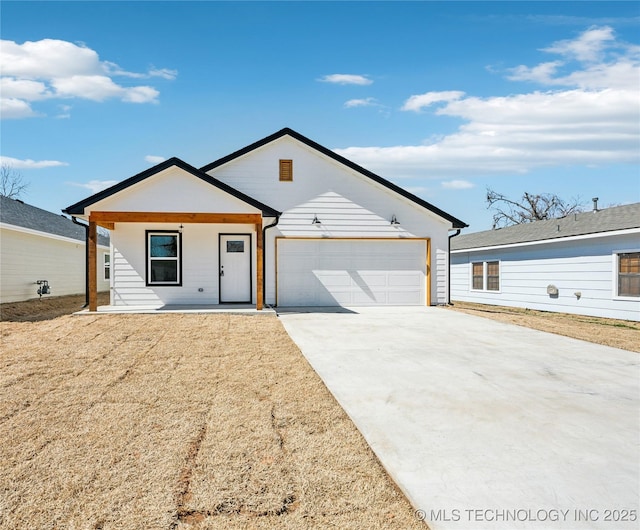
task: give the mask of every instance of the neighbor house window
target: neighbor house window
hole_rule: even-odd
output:
[[[484,275],[483,271],[484,269],[484,265],[481,261],[476,263],[472,263],[472,288],[475,290],[482,290],[484,286]]]
[[[474,262],[471,264],[472,286],[472,290],[499,291],[500,289],[500,261],[488,261],[486,262]]]
[[[499,261],[486,262],[486,276],[487,280],[486,285],[486,289],[492,291],[499,291]]]
[[[293,161],[291,160],[279,159],[279,181],[293,181]]]
[[[181,285],[181,235],[179,232],[147,231],[147,285]]]
[[[640,252],[618,253],[618,296],[631,297],[640,297]]]
[[[103,256],[103,266],[104,274],[103,278],[106,282],[110,280],[110,254],[106,252]]]

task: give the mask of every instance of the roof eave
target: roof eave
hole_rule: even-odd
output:
[[[85,215],[85,209],[95,203],[105,199],[141,181],[170,167],[175,166],[191,174],[254,207],[261,210],[263,216],[268,217],[276,217],[281,215],[281,212],[247,195],[224,183],[176,157],[171,158],[118,183],[62,210],[62,212],[71,215]]]

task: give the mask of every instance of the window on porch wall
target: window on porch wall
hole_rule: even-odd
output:
[[[180,235],[178,232],[170,233],[154,232],[147,232],[148,261],[147,280],[147,285],[179,285],[181,282],[181,268]]]
[[[109,281],[110,279],[110,254],[106,252],[103,256],[103,280],[105,281]]]

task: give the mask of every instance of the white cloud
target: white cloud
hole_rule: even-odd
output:
[[[373,81],[367,77],[362,75],[346,74],[333,74],[329,75],[326,75],[319,79],[319,81],[337,84],[348,85],[369,85],[373,83]]]
[[[71,118],[70,117],[70,112],[72,108],[70,105],[59,105],[58,107],[60,111],[56,116],[56,118],[61,119]]]
[[[535,168],[565,165],[592,166],[613,163],[638,163],[640,159],[640,102],[637,91],[640,74],[640,56],[637,47],[617,42],[609,29],[591,28],[572,41],[559,41],[547,49],[589,62],[573,63],[573,70],[569,70],[564,55],[559,61],[543,62],[533,67],[521,66],[511,71],[510,79],[534,81],[544,86],[562,85],[567,88],[484,98],[471,96],[458,91],[430,92],[409,98],[402,110],[421,111],[436,103],[443,103],[431,110],[436,114],[456,117],[464,123],[452,134],[413,145],[385,147],[352,147],[335,151],[376,172],[393,177],[466,177],[482,174],[524,173]]]
[[[0,88],[3,98],[21,98],[26,100],[33,101],[44,99],[51,96],[51,93],[48,89],[46,84],[42,82],[25,79],[18,79],[11,77],[0,77]]]
[[[359,107],[374,106],[379,106],[376,99],[371,97],[361,99],[351,99],[344,103],[344,107],[349,108]]]
[[[64,41],[51,39],[44,39],[39,41],[27,41],[23,44],[19,44],[13,41],[4,40],[0,41],[0,48],[2,52],[2,69],[3,75],[21,78],[34,79],[48,79],[60,77],[67,77],[72,75],[97,73],[103,71],[97,53],[89,48]]]
[[[30,159],[25,159],[23,160],[5,156],[0,156],[0,164],[9,166],[15,169],[38,169],[50,167],[64,166],[68,166],[68,163],[52,160],[35,161]]]
[[[144,157],[145,161],[146,161],[152,164],[158,164],[166,160],[166,158],[161,156],[149,155],[148,155]]]
[[[585,89],[623,88],[637,90],[640,77],[640,47],[616,41],[613,28],[605,27],[593,27],[585,31],[575,39],[558,41],[542,51],[558,55],[560,59],[530,67],[523,65],[510,69],[508,79],[520,81],[529,81],[549,86],[579,87]],[[573,61],[577,61],[581,67],[572,71],[566,70]]]
[[[108,77],[101,75],[75,75],[69,77],[53,79],[51,83],[58,97],[65,98],[70,98],[79,97],[99,102],[112,98],[121,97],[126,96],[125,89],[114,82]]]
[[[78,183],[72,182],[66,183],[75,186],[84,188],[90,190],[92,194],[97,193],[120,182],[116,180],[92,180],[85,183]]]
[[[2,118],[22,118],[36,115],[32,108],[33,102],[49,99],[63,99],[80,98],[100,102],[110,99],[118,99],[125,102],[136,103],[156,103],[160,92],[153,87],[144,85],[134,86],[127,86],[117,82],[114,78],[144,79],[157,77],[169,80],[174,79],[178,73],[174,70],[153,68],[144,73],[127,72],[114,63],[100,60],[97,52],[83,45],[54,39],[44,39],[36,42],[29,41],[19,44],[13,41],[5,40],[0,41],[0,60],[2,100]]]
[[[452,180],[450,181],[444,181],[441,183],[443,188],[450,189],[457,189],[455,190],[464,189],[469,189],[474,187],[474,184],[468,181],[464,180]]]
[[[173,80],[177,77],[178,71],[169,69],[161,69],[151,68],[148,72],[149,77],[160,77],[169,80]]]
[[[431,189],[427,187],[421,186],[403,186],[406,190],[415,195],[421,197],[427,197],[431,196]]]
[[[401,110],[418,112],[435,103],[455,101],[463,97],[466,93],[459,91],[444,91],[440,92],[429,92],[419,95],[413,95],[406,101]]]
[[[0,100],[0,116],[7,119],[18,119],[37,116],[38,114],[34,112],[30,105],[26,101],[19,99],[2,97]]]
[[[582,33],[577,39],[557,41],[547,48],[544,48],[543,51],[554,53],[583,62],[591,62],[601,60],[605,49],[609,43],[615,40],[613,29],[607,26],[602,27],[592,27],[588,30]]]
[[[177,77],[177,70],[165,69],[160,69],[152,67],[145,73],[139,73],[131,72],[121,69],[117,64],[109,62],[104,62],[103,65],[106,73],[111,76],[118,76],[127,77],[135,79],[145,79],[153,77],[160,77],[171,81]]]

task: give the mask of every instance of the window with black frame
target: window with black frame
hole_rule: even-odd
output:
[[[181,285],[181,241],[179,232],[157,232],[147,231],[147,285]]]

